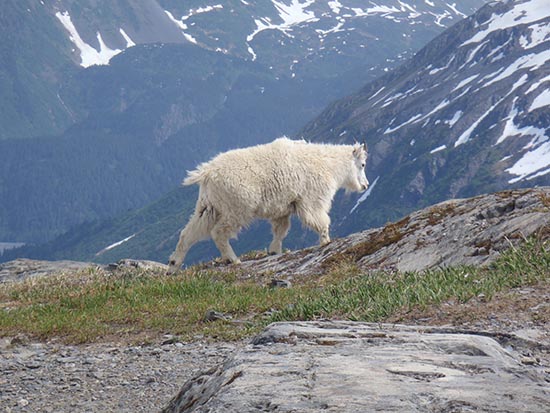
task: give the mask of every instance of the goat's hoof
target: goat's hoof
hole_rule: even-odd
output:
[[[177,270],[178,272],[179,266],[177,265],[175,260],[170,260],[168,263],[168,267],[169,267],[166,273],[166,275],[173,275]]]

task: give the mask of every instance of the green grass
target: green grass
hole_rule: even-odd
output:
[[[329,273],[321,277],[313,277],[288,289],[272,289],[266,286],[268,279],[261,285],[254,281],[245,281],[237,274],[223,274],[213,271],[190,269],[175,276],[166,276],[160,273],[132,270],[114,275],[98,270],[28,281],[23,283],[0,285],[0,335],[7,336],[22,333],[42,339],[58,337],[68,342],[80,343],[113,338],[131,341],[151,340],[160,335],[168,333],[180,336],[184,341],[198,338],[226,340],[237,339],[252,335],[273,321],[331,318],[380,322],[399,311],[436,305],[450,299],[464,302],[483,293],[488,300],[496,293],[515,287],[550,281],[550,241],[543,242],[534,238],[527,240],[520,248],[511,248],[492,265],[486,268],[464,267],[432,270],[420,273],[361,272],[352,264],[343,261]],[[212,322],[203,321],[204,314],[210,309],[231,315],[232,319]]]

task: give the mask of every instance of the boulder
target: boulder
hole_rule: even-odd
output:
[[[458,412],[466,411],[533,412],[550,412],[550,390],[547,374],[534,358],[526,358],[521,354],[543,345],[510,335],[462,331],[443,328],[328,321],[315,322],[274,323],[225,363],[190,380],[161,412],[166,413],[205,412],[243,413],[248,412],[368,412],[381,411],[404,412]]]

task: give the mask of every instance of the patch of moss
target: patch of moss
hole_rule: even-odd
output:
[[[427,215],[427,220],[429,225],[434,226],[441,222],[445,217],[455,214],[456,205],[453,203],[446,203],[442,205],[437,205],[431,208],[427,211],[428,217]]]
[[[332,268],[336,265],[342,262],[357,262],[363,257],[374,253],[385,247],[400,241],[403,237],[412,231],[411,228],[404,230],[411,220],[408,216],[397,222],[386,224],[381,230],[373,234],[366,240],[352,246],[341,252],[336,253],[326,259],[322,264],[323,270],[328,270]]]
[[[500,198],[502,199],[506,199],[511,197],[518,191],[510,190],[503,190],[505,191],[500,191],[495,193],[495,196]]]
[[[541,202],[545,207],[550,209],[550,194],[545,192],[540,191],[539,198],[541,201]]]

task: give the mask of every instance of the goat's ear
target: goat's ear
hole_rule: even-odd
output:
[[[355,144],[353,148],[353,156],[355,157],[359,157],[361,153],[362,149],[362,146],[358,144]]]
[[[365,152],[368,152],[368,148],[366,143],[367,142],[363,141],[362,146]]]

